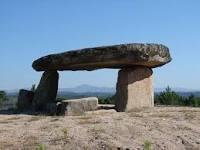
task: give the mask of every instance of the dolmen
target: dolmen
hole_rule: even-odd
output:
[[[169,50],[166,46],[159,44],[147,44],[133,43],[131,44],[125,44],[82,49],[78,50],[74,50],[68,51],[61,53],[48,55],[38,59],[33,62],[32,67],[37,71],[44,71],[40,82],[35,92],[33,100],[33,107],[37,110],[44,108],[47,103],[50,103],[55,101],[57,93],[59,76],[58,71],[76,71],[85,70],[90,71],[98,69],[108,68],[115,69],[120,69],[118,75],[118,79],[116,87],[115,104],[115,109],[120,112],[129,111],[136,108],[149,107],[154,107],[153,73],[152,68],[160,67],[168,63],[172,60],[170,54]]]

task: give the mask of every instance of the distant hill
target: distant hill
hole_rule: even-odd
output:
[[[87,92],[79,93],[71,92],[59,91],[57,95],[59,96],[57,97],[67,97],[69,99],[73,98],[77,98],[92,97],[104,97],[102,98],[113,96],[114,94],[115,93],[103,92]]]
[[[73,88],[63,88],[59,89],[58,94],[58,96],[70,98],[75,98],[86,97],[93,96],[100,97],[104,97],[113,96],[115,93],[115,88],[104,87],[100,87],[88,85],[84,84],[85,85],[81,85]]]
[[[64,91],[78,93],[89,93],[87,92],[92,93],[115,93],[116,89],[115,91],[115,88],[111,87],[112,88],[108,87],[101,87],[93,86],[85,84],[72,88],[62,88],[58,90],[62,92]]]
[[[96,96],[100,97],[104,97],[111,96],[115,94],[116,90],[115,88],[102,87],[98,87],[84,84],[73,88],[65,88],[59,89],[58,95],[60,96],[64,96],[73,97],[73,98],[77,96],[78,97]],[[177,92],[180,96],[184,96],[186,97],[192,94],[195,96],[200,97],[200,90],[199,92],[191,89],[181,88],[172,88],[173,91]],[[165,91],[165,88],[155,88],[155,94],[159,94],[160,92]]]
[[[58,96],[62,96],[71,98],[72,97],[82,97],[93,96],[104,97],[111,96],[115,94],[116,90],[114,87],[103,87],[93,86],[85,84],[79,86],[71,88],[59,88],[58,92]],[[173,88],[171,89],[179,94],[179,95],[184,96],[188,96],[192,94],[194,94],[196,96],[200,97],[200,91],[196,91],[191,89],[181,88]],[[7,94],[10,96],[17,96],[19,90],[15,89],[16,90],[6,90]],[[158,94],[166,89],[164,88],[155,88],[155,93]],[[27,87],[26,89],[28,89]]]
[[[178,92],[200,92],[199,90],[191,89],[184,88],[172,87],[173,88],[170,87],[173,91]],[[155,88],[155,92],[160,92],[165,91],[165,88]]]

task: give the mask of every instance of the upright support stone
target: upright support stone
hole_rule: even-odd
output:
[[[130,111],[135,108],[148,107],[153,107],[154,105],[154,93],[152,80],[153,70],[146,67],[133,67],[135,68],[131,68],[121,69],[118,74],[117,90],[115,104],[116,110],[121,112],[126,111]]]
[[[17,106],[18,110],[22,111],[26,111],[31,109],[33,99],[34,95],[34,92],[22,89],[19,91]]]
[[[33,106],[35,110],[44,110],[47,103],[50,103],[55,102],[57,94],[58,87],[58,83],[59,75],[57,71],[47,71],[43,73],[42,77],[38,86],[35,92],[34,98],[33,101]]]

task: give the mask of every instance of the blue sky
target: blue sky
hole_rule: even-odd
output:
[[[31,66],[33,60],[50,53],[61,52],[67,50],[89,47],[127,43],[139,42],[146,43],[162,43],[170,48],[173,60],[171,63],[160,68],[154,69],[154,81],[155,87],[165,87],[169,85],[173,87],[180,87],[200,90],[200,8],[200,0],[169,0],[165,1],[159,0],[99,0],[34,0],[30,1],[24,0],[0,0],[0,66],[1,70],[0,75],[0,89],[12,89],[28,87],[35,83],[38,84],[41,74],[33,70]],[[114,87],[116,83],[117,75],[118,70],[106,69],[89,72],[85,71],[79,72],[74,72],[68,71],[60,73],[60,87],[73,87],[82,84],[87,84],[101,86]]]

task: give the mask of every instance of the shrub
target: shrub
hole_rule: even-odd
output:
[[[155,104],[164,105],[172,105],[181,106],[185,106],[200,107],[200,99],[199,97],[195,97],[192,93],[189,97],[183,97],[177,94],[176,92],[172,91],[170,87],[169,86],[164,90],[166,91],[162,92],[159,94],[155,96]]]
[[[145,141],[144,144],[144,150],[152,150],[152,146],[151,142],[147,141]]]
[[[67,100],[69,98],[65,97],[57,97],[56,100],[56,102],[60,102],[64,100]]]
[[[114,96],[110,97],[103,98],[103,97],[98,98],[98,99],[99,104],[114,104]]]
[[[4,101],[8,100],[7,96],[5,91],[0,91],[0,104]]]
[[[38,148],[36,149],[39,150],[46,150],[46,146],[43,144],[39,144]]]
[[[158,95],[155,101],[155,102],[159,104],[172,105],[179,105],[180,96],[173,91],[172,91],[170,87],[168,86],[165,90],[165,91],[160,93],[160,95]]]

